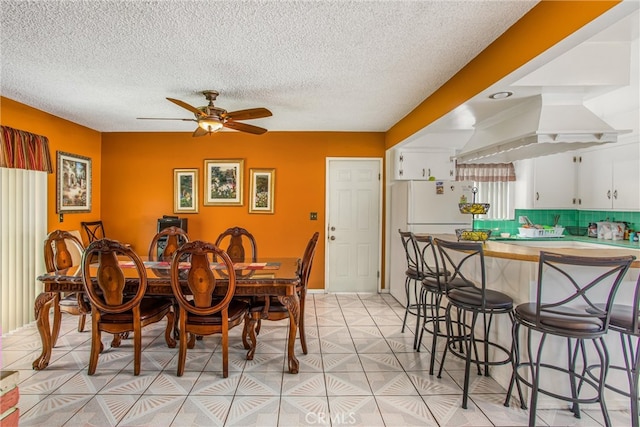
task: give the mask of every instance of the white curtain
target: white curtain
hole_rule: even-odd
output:
[[[35,278],[45,271],[42,252],[42,246],[47,233],[47,172],[22,169],[17,169],[0,167],[0,191],[1,195],[0,218],[0,295],[1,319],[0,332],[4,334],[21,327],[34,320],[34,304],[36,296],[43,290],[42,284]]]

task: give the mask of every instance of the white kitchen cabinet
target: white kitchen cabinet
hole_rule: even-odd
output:
[[[536,158],[534,161],[533,198],[533,207],[538,209],[561,208],[559,209],[573,208],[577,208],[577,157],[573,151]]]
[[[608,149],[586,151],[581,154],[581,161],[579,167],[578,181],[580,205],[580,209],[599,209],[631,210],[636,211],[640,210],[640,149],[637,143]]]
[[[455,178],[455,171],[454,164],[450,157],[455,153],[450,150],[399,149],[394,152],[394,179],[399,180],[427,180],[431,177],[441,180],[451,180]]]

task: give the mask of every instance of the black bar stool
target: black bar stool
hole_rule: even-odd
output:
[[[612,301],[621,282],[635,256],[603,258],[571,256],[551,253],[542,251],[539,258],[536,301],[520,304],[515,309],[515,321],[513,329],[514,357],[514,377],[511,382],[523,382],[531,388],[529,416],[529,427],[535,425],[539,393],[573,403],[571,410],[576,418],[580,418],[579,403],[599,403],[607,426],[611,425],[604,399],[604,386],[608,368],[609,357],[604,339],[609,327]],[[598,377],[590,374],[585,343],[591,341],[598,357]],[[528,330],[526,344],[528,360],[522,362],[519,341],[520,325]],[[566,340],[566,355],[561,352],[562,345],[544,352],[544,345],[555,336]],[[552,376],[548,387],[541,387],[540,380],[543,372]],[[592,388],[596,395],[580,396],[584,385]],[[560,355],[567,357],[567,367],[561,366],[558,361]],[[562,390],[564,378],[568,379],[568,389]],[[534,349],[534,336],[539,337]],[[509,392],[504,406],[508,406]]]
[[[434,238],[439,251],[445,285],[448,289],[447,296],[449,302],[446,309],[447,344],[444,350],[437,378],[441,376],[447,352],[465,360],[465,374],[463,392],[462,408],[466,409],[468,400],[471,363],[478,366],[478,375],[482,375],[482,367],[484,367],[484,375],[489,376],[489,366],[512,364],[512,349],[490,340],[491,329],[494,315],[507,315],[513,323],[513,299],[501,292],[487,288],[483,243],[471,242],[452,242]],[[520,384],[516,381],[519,396],[522,406],[523,401]],[[468,277],[474,273],[480,276],[479,282]],[[490,360],[489,353],[491,348],[495,357]],[[458,314],[456,318],[451,315],[454,308]],[[513,390],[510,386],[509,393]],[[458,333],[453,332],[457,329]]]
[[[638,396],[640,370],[640,274],[635,287],[632,305],[628,305],[615,303],[611,309],[611,314],[609,327],[610,331],[618,332],[620,339],[622,354],[624,365],[610,365],[610,369],[618,371],[623,371],[628,381],[629,388],[624,390],[608,382],[604,383],[606,388],[629,398],[630,400],[631,424],[634,427],[638,427],[639,423]],[[604,304],[597,304],[599,310],[604,310]],[[593,368],[589,372],[593,373]]]
[[[419,252],[418,245],[412,232],[403,232],[400,228],[398,230],[405,252],[407,263],[407,268],[405,272],[405,293],[406,297],[405,312],[401,332],[404,332],[409,313],[417,316],[416,325],[416,336],[414,339],[414,348],[416,348],[418,339],[417,334],[419,326],[420,317],[419,298],[418,293],[419,285],[424,277],[423,267]]]
[[[433,376],[437,346],[437,338],[447,338],[445,322],[446,318],[444,310],[442,306],[442,300],[446,295],[448,290],[463,287],[470,286],[469,282],[457,278],[445,282],[445,272],[440,266],[439,258],[434,240],[432,236],[419,235],[415,237],[416,241],[420,248],[420,252],[423,265],[424,278],[422,282],[422,286],[420,298],[420,303],[423,319],[416,348],[419,352],[425,330],[432,335],[430,366],[429,374]]]

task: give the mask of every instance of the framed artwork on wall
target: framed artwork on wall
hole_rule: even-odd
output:
[[[226,159],[224,160],[205,160],[205,188],[204,205],[211,206],[243,206],[243,181],[244,159]]]
[[[249,213],[265,213],[274,214],[274,209],[275,169],[250,169],[250,192]]]
[[[91,212],[91,200],[92,192],[91,181],[92,171],[90,158],[65,152],[57,151],[56,182],[57,213],[80,213]]]
[[[198,213],[198,169],[174,169],[174,213]]]

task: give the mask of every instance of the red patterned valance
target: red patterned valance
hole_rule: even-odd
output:
[[[49,173],[53,172],[51,159],[47,137],[38,135],[4,126],[0,126],[0,167],[9,168],[45,171]]]

